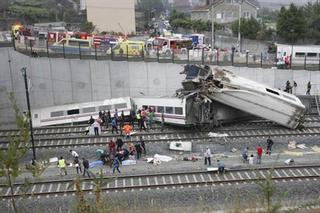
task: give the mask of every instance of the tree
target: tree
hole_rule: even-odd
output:
[[[92,22],[84,22],[82,23],[81,23],[80,27],[80,31],[84,32],[91,33],[94,31],[95,27]]]
[[[138,3],[137,7],[137,11],[143,12],[144,20],[144,26],[145,28],[149,28],[151,26],[151,22],[152,18],[158,17],[164,10],[164,6],[162,0],[140,0]]]
[[[259,31],[261,30],[261,26],[257,21],[255,18],[251,17],[250,19],[241,18],[241,24],[240,22],[241,27],[240,29],[241,31],[241,35],[245,38],[252,39],[256,39]],[[239,25],[239,22],[238,20],[233,22],[231,28],[235,36],[236,35],[238,34]]]
[[[299,38],[303,38],[306,30],[306,26],[307,24],[305,19],[303,15],[303,11],[301,8],[297,8],[294,4],[291,4],[289,8],[287,9],[283,7],[281,8],[277,22],[277,31],[278,35],[287,41],[294,42]]]
[[[315,38],[319,40],[320,36],[320,3],[315,3],[313,4],[309,2],[309,3],[304,6],[303,9],[303,16],[305,17],[307,25],[306,36],[307,37],[311,38]]]
[[[1,0],[0,3],[0,14],[2,11],[3,19],[7,20],[6,19],[6,14],[9,7],[9,0]]]
[[[7,150],[0,150],[0,177],[5,177],[7,184],[10,189],[11,200],[14,212],[18,211],[15,201],[14,196],[14,188],[13,184],[14,184],[16,178],[20,175],[21,171],[19,169],[19,160],[26,154],[29,149],[30,134],[28,126],[29,122],[28,121],[29,118],[25,118],[22,114],[17,106],[16,102],[12,93],[11,92],[10,97],[11,104],[15,114],[16,122],[19,130],[19,135],[9,137],[9,144]]]
[[[152,9],[155,13],[160,14],[164,9],[164,4],[163,6],[162,0],[141,0],[138,2],[137,9],[139,10],[148,11],[152,11]]]

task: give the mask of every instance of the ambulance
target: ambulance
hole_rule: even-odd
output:
[[[113,52],[114,55],[126,56],[133,57],[137,57],[142,56],[142,52],[144,51],[144,45],[145,45],[144,41],[131,41],[128,40],[120,42],[113,47],[108,50],[107,53],[110,54]]]

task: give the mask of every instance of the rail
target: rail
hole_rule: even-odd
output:
[[[132,191],[137,190],[141,191],[145,189],[149,190],[162,188],[164,189],[182,187],[203,186],[213,186],[228,184],[254,183],[262,180],[270,176],[275,182],[282,181],[289,181],[291,182],[297,180],[313,181],[318,181],[320,177],[320,165],[296,165],[292,166],[266,167],[255,168],[229,169],[224,174],[218,174],[213,172],[201,171],[176,172],[170,173],[139,174],[135,175],[102,177],[111,180],[106,186],[102,186],[102,191],[108,192]],[[39,181],[30,183],[31,188],[23,192],[20,191],[23,189],[23,183],[15,183],[13,186],[13,193],[15,197],[25,196],[30,197],[39,196],[53,196],[70,194],[74,195],[76,191],[75,185],[73,183],[73,179],[62,179],[64,180]],[[81,190],[84,192],[92,192],[94,184],[93,179],[86,178],[81,181]],[[0,184],[0,190],[1,192],[0,197],[3,199],[8,199],[11,197],[10,192],[10,188],[4,184]]]
[[[229,140],[236,140],[240,138],[264,138],[272,135],[272,137],[282,137],[305,136],[320,136],[320,129],[318,125],[313,127],[307,127],[299,129],[293,130],[279,127],[271,128],[261,128],[245,129],[215,130],[216,133],[223,134],[227,134],[226,138]],[[109,140],[116,140],[120,136],[111,134],[109,135],[101,135],[97,137],[91,136],[79,136],[59,137],[55,137],[39,138],[35,139],[35,147],[44,149],[51,148],[71,147],[82,146],[105,146]],[[166,143],[178,141],[193,141],[194,143],[214,140],[214,138],[209,136],[207,131],[200,132],[194,131],[182,131],[160,132],[136,134],[131,137],[131,140],[124,140],[125,143],[140,141],[140,136],[143,136],[146,143]],[[0,141],[0,149],[5,150],[8,148],[9,142],[8,140]]]

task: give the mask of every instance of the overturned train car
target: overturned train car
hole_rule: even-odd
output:
[[[180,97],[187,96],[196,93],[203,101],[212,100],[227,105],[232,108],[263,118],[264,118],[289,128],[294,129],[304,122],[305,107],[297,97],[291,94],[267,86],[242,77],[237,76],[231,72],[226,70],[216,68],[212,69],[208,66],[186,65],[184,70],[182,73],[186,74],[186,79],[182,82],[183,88],[178,91]]]

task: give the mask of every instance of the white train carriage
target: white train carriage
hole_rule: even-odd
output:
[[[64,124],[71,123],[75,123],[87,121],[90,119],[90,115],[97,119],[99,111],[106,111],[110,110],[112,118],[117,108],[119,117],[123,111],[125,116],[129,116],[132,109],[132,102],[130,97],[125,97],[123,98],[107,99],[103,101],[90,102],[84,103],[70,104],[50,107],[32,110],[32,114],[33,124],[34,127],[40,127],[44,126]]]
[[[162,112],[164,114],[165,122],[168,123],[182,125],[186,125],[188,124],[185,117],[186,113],[186,98],[182,99],[176,98],[133,98],[134,103],[135,107],[138,111],[138,109],[153,107],[155,114],[154,120],[157,121],[161,121],[161,116]]]
[[[181,98],[176,97],[162,98],[132,98],[136,109],[139,109],[152,107],[155,111],[155,116],[154,120],[161,121],[161,114],[164,113],[165,122],[170,124],[186,126],[201,125],[206,125],[211,127],[240,120],[246,119],[251,116],[247,113],[241,112],[240,110],[232,108],[228,106],[215,101],[209,100],[206,102],[199,101],[199,100],[195,93]]]
[[[208,96],[212,99],[232,107],[243,111],[275,122],[286,127],[294,129],[304,121],[305,107],[297,97],[293,95],[277,89],[271,88],[265,85],[237,76],[230,72],[225,70],[215,69],[213,72],[213,87],[209,89],[213,92]]]
[[[319,64],[320,54],[320,45],[296,45],[284,44],[276,44],[277,48],[277,59],[283,59],[286,57],[291,57],[292,54],[292,63],[295,64],[304,64],[305,62],[305,56],[306,58],[306,63],[309,64]]]

